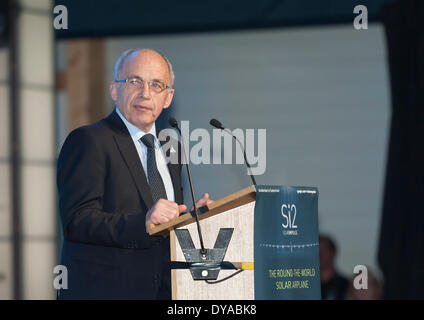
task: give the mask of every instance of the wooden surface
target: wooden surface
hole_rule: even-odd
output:
[[[67,59],[67,64],[65,73],[59,76],[60,81],[59,85],[66,86],[64,89],[66,90],[68,99],[68,132],[78,127],[98,121],[106,115],[104,94],[105,86],[105,40],[101,39],[73,39],[67,41],[66,51]]]
[[[176,248],[177,244],[177,240],[175,230],[171,230],[170,233],[170,261],[176,261],[177,259]],[[172,300],[176,300],[177,298],[177,294],[176,296],[177,290],[177,286],[176,279],[177,273],[176,275],[176,270],[171,270],[171,282],[172,296]]]
[[[256,194],[254,186],[250,186],[246,188],[236,192],[230,195],[215,201],[207,206],[209,210],[205,213],[199,215],[199,220],[203,220],[214,216],[224,212],[231,209],[236,208],[245,204],[252,202],[256,200]],[[196,220],[189,214],[184,214],[173,220],[164,224],[147,226],[147,228],[150,235],[166,235],[172,230],[176,228],[180,228],[185,226],[194,222]]]
[[[251,201],[239,206],[228,205],[235,202],[224,200],[215,208],[234,207],[230,209],[216,214],[209,215],[209,218],[200,222],[204,241],[205,248],[213,248],[216,239],[220,228],[234,228],[234,230],[224,261],[245,262],[253,262],[253,232],[254,206],[255,202]],[[250,300],[254,299],[254,281],[253,270],[246,270],[223,282],[216,284],[208,284],[204,281],[194,281],[188,269],[179,270],[172,270],[172,277],[173,291],[172,298],[179,300],[195,300],[199,299],[208,300],[222,300],[233,299],[237,300],[242,299]],[[176,251],[171,253],[171,257],[175,257],[175,261],[185,261],[180,245],[175,239],[175,232],[171,232],[171,252],[175,247]],[[190,233],[196,248],[200,248],[199,240],[195,223],[191,223],[185,227]],[[237,271],[235,270],[221,270],[217,281]],[[243,193],[239,194],[243,197]]]

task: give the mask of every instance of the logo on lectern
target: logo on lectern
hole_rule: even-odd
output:
[[[282,204],[281,208],[281,212],[283,219],[284,222],[282,223],[283,231],[283,235],[298,235],[298,228],[296,224],[296,216],[297,212],[296,207],[294,204]]]

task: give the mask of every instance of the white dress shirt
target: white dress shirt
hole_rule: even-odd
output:
[[[154,136],[155,146],[155,152],[156,162],[157,168],[162,178],[165,188],[168,200],[175,201],[174,196],[174,191],[172,182],[168,168],[165,159],[163,152],[156,135],[155,122],[152,127],[148,133],[152,134]],[[116,111],[126,126],[130,134],[135,146],[144,170],[146,177],[148,181],[147,164],[147,147],[140,140],[146,133],[129,122],[121,113],[117,107]]]

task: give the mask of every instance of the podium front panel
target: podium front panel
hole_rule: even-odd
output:
[[[223,261],[238,262],[253,262],[254,256],[254,245],[253,241],[254,229],[254,213],[255,203],[254,201],[200,221],[205,248],[213,248],[220,228],[235,228],[225,256]],[[246,270],[222,282],[214,284],[207,283],[203,280],[193,280],[190,270],[186,269],[172,270],[172,298],[176,300],[254,300],[254,270]],[[171,232],[171,260],[176,261],[185,261],[183,253],[174,232]],[[193,223],[184,227],[188,229],[192,238],[196,248],[200,248],[200,244],[196,224]],[[229,276],[238,270],[221,270],[217,279],[217,281]]]

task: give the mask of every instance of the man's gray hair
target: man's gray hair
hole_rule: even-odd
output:
[[[129,49],[122,53],[120,57],[116,60],[115,66],[113,70],[113,79],[114,81],[119,80],[119,75],[123,65],[126,60],[132,53],[143,50],[144,49]],[[150,49],[148,49],[156,52],[167,62],[170,78],[170,82],[171,82],[169,86],[172,87],[174,83],[175,77],[173,70],[172,65],[168,59],[163,55],[155,50]]]

